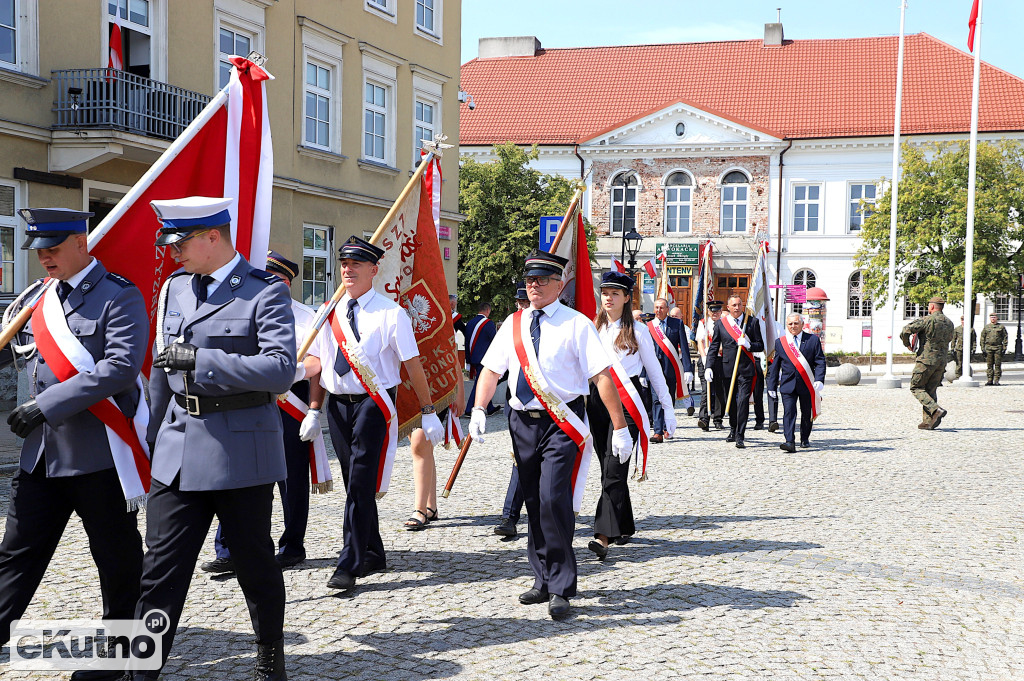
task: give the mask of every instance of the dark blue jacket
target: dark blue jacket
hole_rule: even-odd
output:
[[[806,391],[806,387],[796,368],[783,347],[784,339],[780,338],[775,341],[775,352],[773,360],[769,366],[769,372],[766,382],[768,390],[777,391],[788,394]],[[820,340],[816,335],[802,331],[800,345],[800,351],[811,367],[813,372],[812,381],[824,382],[826,370],[826,361]]]
[[[466,323],[466,328],[464,333],[466,361],[469,364],[480,364],[496,333],[496,327],[493,321],[478,313]],[[477,337],[473,339],[474,330],[481,324]]]
[[[674,346],[680,357],[684,372],[694,373],[690,357],[688,340],[685,327],[682,321],[673,317],[666,317],[665,322],[666,327],[665,334],[670,343]],[[675,375],[670,358],[665,355],[656,342],[655,346],[656,354],[671,391],[675,391]],[[655,325],[659,325],[659,321],[656,317],[652,321]]]

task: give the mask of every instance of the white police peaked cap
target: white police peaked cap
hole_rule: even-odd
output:
[[[161,223],[156,242],[157,246],[169,245],[185,239],[192,232],[230,224],[231,220],[229,209],[234,202],[232,198],[192,196],[174,200],[153,200],[150,204]]]

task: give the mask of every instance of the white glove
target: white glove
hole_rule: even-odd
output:
[[[427,440],[434,446],[443,440],[444,436],[444,429],[436,413],[430,413],[421,415],[421,427]]]
[[[773,399],[777,399],[777,392],[772,390],[768,390],[770,391],[767,391],[769,396]]]
[[[674,411],[674,407],[664,409],[664,414],[665,430],[668,434],[670,438],[673,437],[677,428],[677,420]]]
[[[817,392],[822,393],[824,387],[823,383],[819,381],[815,381],[813,384],[814,387]]]
[[[625,463],[631,457],[633,446],[633,441],[627,426],[623,428],[614,430],[612,436],[612,448],[613,452],[619,459],[621,463]],[[668,414],[666,411],[666,419]]]
[[[693,373],[691,372],[684,372],[684,383],[685,385],[689,385],[692,383],[693,379]]]
[[[710,367],[705,369],[704,375],[705,379],[707,382],[711,382],[713,379],[713,371]]]
[[[322,431],[320,420],[320,410],[316,409],[309,409],[303,419],[300,425],[299,432],[300,440],[308,442],[312,441],[318,437]]]
[[[478,409],[474,408],[471,414],[471,418],[469,428],[469,433],[472,439],[480,443],[485,441],[483,436],[486,431],[486,415],[484,409]]]
[[[742,335],[736,343],[740,346],[749,349],[751,345],[749,339],[746,335]]]
[[[299,362],[296,367],[295,374],[293,379],[293,383],[300,381],[306,378],[306,370],[304,364],[301,362]]]

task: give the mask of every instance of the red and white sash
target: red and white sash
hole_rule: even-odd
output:
[[[321,432],[313,441],[309,442],[308,460],[310,468],[311,494],[322,494],[333,490],[333,481],[323,435]],[[278,405],[283,412],[300,423],[302,422],[309,409],[308,405],[290,390],[284,396],[283,400],[278,400]]]
[[[470,379],[475,378],[475,371],[470,362],[471,357],[476,343],[479,339],[480,331],[490,320],[484,317],[480,322],[475,325],[466,344],[466,349],[465,353],[466,361],[466,368],[470,373]]]
[[[129,420],[110,396],[89,407],[88,411],[98,418],[105,426],[109,447],[129,511],[145,506],[151,480],[150,455],[145,440],[149,419],[149,412],[144,396],[141,379],[136,376],[136,387],[138,391],[138,408],[133,419]],[[97,362],[69,328],[62,305],[54,286],[50,286],[35,307],[32,316],[32,330],[38,351],[60,382],[64,382],[80,373],[93,373]]]
[[[455,416],[453,411],[449,408],[444,426],[445,430],[443,445],[446,449],[450,449],[453,441],[456,447],[461,447],[464,436],[460,420]]]
[[[727,321],[723,315],[722,323],[735,342],[743,335],[737,324],[734,325],[730,320],[734,319],[730,315]],[[758,362],[749,349],[738,345],[738,348],[742,350],[750,361],[756,366]],[[756,370],[751,385],[751,394],[753,394],[757,381],[757,373]]]
[[[639,482],[647,479],[646,472],[649,448],[649,434],[651,427],[648,417],[646,408],[630,377],[625,371],[620,362],[616,360],[612,364],[610,373],[624,408],[631,417],[639,430],[639,438],[637,443],[642,456],[642,464],[634,458],[634,476]]]
[[[556,424],[577,445],[577,454],[574,461],[572,481],[573,508],[576,513],[580,511],[586,478],[593,451],[593,441],[586,416],[581,420],[558,395],[553,392],[542,373],[529,333],[529,326],[522,324],[522,310],[513,313],[513,341],[516,355],[531,390]]]
[[[653,338],[655,342],[664,354],[671,359],[672,366],[676,379],[676,388],[674,399],[681,399],[689,397],[688,389],[684,381],[684,372],[680,357],[676,350],[656,323],[652,320],[647,323]]]
[[[384,415],[387,425],[387,433],[381,449],[378,467],[376,489],[376,498],[380,499],[385,495],[388,489],[398,441],[398,429],[397,408],[389,393],[379,385],[377,377],[370,365],[364,351],[356,340],[347,319],[343,322],[334,309],[328,316],[328,321],[339,350],[347,360],[353,372],[365,390]]]
[[[812,420],[816,419],[821,413],[821,404],[822,398],[821,393],[814,388],[813,381],[813,372],[809,364],[796,345],[794,337],[788,333],[785,336],[782,344],[787,356],[794,366],[798,374],[803,381],[812,397],[811,403],[812,407]]]

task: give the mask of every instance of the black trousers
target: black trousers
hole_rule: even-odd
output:
[[[746,376],[737,374],[731,402],[729,406],[729,422],[731,434],[738,440],[743,440],[749,416],[750,404],[750,397],[754,375]],[[731,372],[728,379],[731,383]],[[728,384],[724,387],[728,390]]]
[[[379,529],[378,511],[376,501],[376,483],[382,454],[381,450],[387,434],[387,423],[380,409],[369,396],[356,404],[331,397],[328,402],[328,423],[331,436],[341,467],[346,493],[343,527],[343,546],[337,566],[353,575],[360,576],[372,569],[386,566],[385,551]]]
[[[755,364],[755,371],[752,388],[752,392],[755,418],[756,424],[763,424],[765,417],[764,403],[765,383],[765,376],[758,361]]]
[[[11,622],[21,618],[31,601],[45,573],[72,513],[78,513],[89,540],[89,547],[99,572],[104,619],[132,619],[138,598],[143,556],[141,536],[137,528],[137,511],[126,511],[126,501],[114,468],[89,474],[66,477],[46,477],[45,457],[41,457],[32,474],[19,469],[11,484],[11,495],[3,540],[0,544],[0,646],[8,641]]]
[[[164,663],[171,649],[197,559],[215,515],[231,540],[231,549],[239,585],[246,599],[257,643],[270,644],[283,638],[285,591],[281,569],[274,557],[274,544],[270,534],[273,491],[273,484],[214,491],[181,491],[177,477],[169,486],[153,480],[147,508],[146,554],[143,563],[141,596],[135,610],[135,617],[141,619],[154,608],[168,615],[169,627],[163,637]],[[147,676],[155,677],[157,672],[146,672]]]
[[[572,544],[575,525],[572,498],[572,478],[578,450],[575,444],[547,414],[512,410],[509,418],[511,438],[528,516],[528,558],[535,575],[534,587],[567,598],[575,596],[577,587],[577,566]],[[581,419],[584,411],[584,400],[580,398],[569,405]]]
[[[592,385],[587,409],[595,450],[601,471],[601,493],[596,507],[593,532],[595,536],[601,535],[613,539],[623,536],[632,536],[636,531],[628,484],[630,465],[629,459],[623,464],[613,452],[611,444],[613,430],[608,411],[601,400],[596,386]],[[633,383],[646,407],[651,401],[649,390],[641,385],[638,377],[633,377]],[[631,437],[638,443],[639,428],[625,408],[624,414]],[[634,452],[634,456],[642,456],[638,446]]]
[[[780,397],[784,406],[783,431],[787,443],[794,443],[797,401],[799,401],[801,418],[801,442],[808,442],[812,428],[811,397],[805,388],[798,387],[795,393],[781,393]]]
[[[722,377],[715,374],[710,385],[704,377],[706,366],[698,355],[698,372],[701,383],[702,392],[698,416],[700,420],[707,421],[712,420],[718,424],[724,419],[724,398],[719,394]]]

